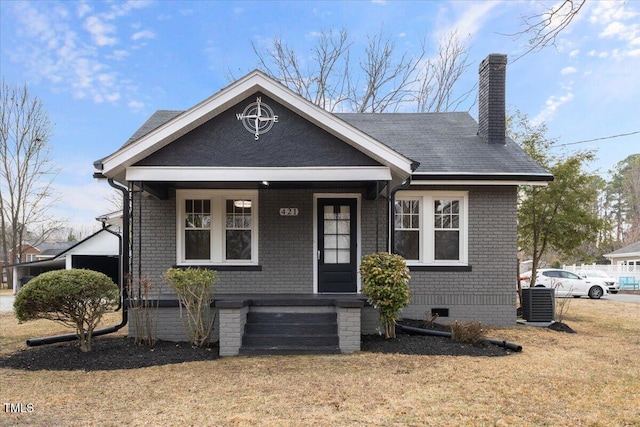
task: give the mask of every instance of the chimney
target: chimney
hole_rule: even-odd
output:
[[[479,111],[478,115],[479,127],[478,134],[484,142],[493,143],[505,144],[506,122],[505,91],[507,55],[501,54],[490,54],[481,63],[479,67]]]

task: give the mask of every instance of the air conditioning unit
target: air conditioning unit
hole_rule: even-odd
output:
[[[555,298],[554,289],[542,287],[535,287],[522,289],[522,307],[523,317],[526,321],[533,322],[549,322],[554,321],[555,315]]]

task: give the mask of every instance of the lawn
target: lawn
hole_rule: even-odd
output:
[[[572,334],[524,326],[490,330],[488,336],[521,344],[525,350],[505,357],[435,356],[416,356],[362,353],[350,355],[269,357],[234,357],[129,370],[92,371],[35,371],[0,369],[0,398],[3,403],[22,403],[26,413],[0,413],[0,425],[115,425],[326,426],[452,426],[471,425],[520,426],[543,425],[631,426],[640,424],[640,304],[581,299],[572,301],[563,320],[577,332]],[[24,338],[66,331],[52,323],[41,321],[19,325],[10,314],[0,314],[0,352],[5,355],[23,349]],[[106,321],[117,324],[117,314]]]

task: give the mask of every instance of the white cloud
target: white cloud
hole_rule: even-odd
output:
[[[97,224],[95,218],[108,212],[113,211],[113,204],[108,200],[116,194],[114,189],[104,182],[95,181],[84,185],[70,185],[53,182],[52,187],[60,197],[60,203],[51,210],[52,215],[61,218],[65,218],[71,227],[90,226],[94,226]]]
[[[17,34],[20,40],[8,50],[8,55],[13,61],[22,63],[26,70],[27,78],[36,81],[43,79],[50,82],[53,90],[70,92],[73,97],[79,99],[90,99],[97,103],[117,103],[121,101],[123,93],[129,93],[129,82],[110,66],[110,61],[123,61],[130,55],[126,49],[113,49],[105,52],[106,47],[117,45],[119,38],[117,18],[150,3],[147,2],[119,3],[111,4],[106,11],[99,13],[95,10],[108,4],[104,3],[58,3],[54,4],[47,2],[23,3],[12,3],[7,9],[16,22]],[[156,34],[149,30],[141,30],[134,34],[133,39],[153,38]]]
[[[476,3],[466,2],[462,3],[462,13],[457,17],[456,21],[452,23],[445,28],[441,28],[436,31],[436,38],[439,39],[443,36],[454,31],[462,37],[471,36],[477,33],[487,20],[493,17],[492,10],[500,5],[503,2],[497,1],[483,2]]]
[[[130,108],[134,110],[139,110],[145,107],[145,103],[133,100],[128,103],[129,108]]]
[[[569,54],[570,57],[574,57],[578,56],[579,52],[579,50],[577,49],[573,49],[575,50],[572,50]]]
[[[572,74],[577,72],[577,70],[575,67],[569,66],[570,67],[566,67],[561,70],[561,74],[564,75]]]
[[[90,16],[85,20],[84,27],[91,35],[97,46],[110,46],[116,44],[118,38],[110,36],[110,35],[115,32],[115,27],[112,25],[105,22],[97,16]]]
[[[532,125],[538,125],[543,122],[547,122],[552,121],[555,115],[558,110],[562,105],[571,101],[574,96],[572,92],[570,87],[565,88],[566,92],[562,95],[553,95],[549,97],[545,103],[545,107],[532,119]]]
[[[635,56],[634,51],[640,44],[640,25],[638,22],[639,12],[632,8],[638,3],[628,2],[600,1],[595,8],[593,8],[588,21],[595,26],[600,39],[607,40],[606,48],[608,51],[606,55],[600,54],[599,57],[612,57],[618,59]]]
[[[131,37],[131,40],[135,41],[141,39],[151,39],[155,38],[156,35],[154,31],[148,30],[145,30],[134,33]]]
[[[87,14],[91,12],[93,10],[89,4],[85,3],[81,3],[78,8],[77,11],[77,13],[78,17],[82,18],[83,17]]]

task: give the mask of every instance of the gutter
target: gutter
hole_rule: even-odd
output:
[[[119,305],[116,311],[121,308],[122,310],[122,319],[120,324],[114,326],[92,331],[92,337],[104,335],[116,332],[126,325],[128,321],[128,316],[127,305],[123,303],[127,299],[126,282],[129,272],[129,192],[127,188],[114,183],[113,179],[109,177],[108,181],[109,185],[123,193],[123,227],[121,239],[120,254],[121,269],[120,286],[121,291]],[[77,333],[37,338],[31,338],[26,341],[27,346],[37,346],[62,342],[72,341],[78,339]]]

